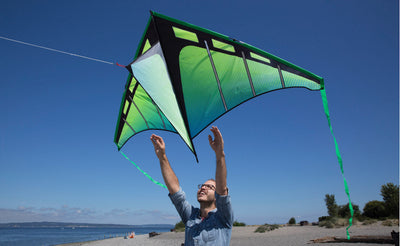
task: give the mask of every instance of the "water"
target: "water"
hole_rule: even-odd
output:
[[[0,246],[48,246],[67,243],[79,242],[103,239],[113,237],[122,237],[134,231],[136,235],[145,234],[153,231],[158,232],[166,232],[173,228],[173,226],[135,226],[127,228],[87,228],[83,227],[69,228],[0,228]]]

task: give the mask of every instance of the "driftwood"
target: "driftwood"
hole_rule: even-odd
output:
[[[325,237],[312,240],[311,239],[311,243],[365,243],[386,244],[395,244],[395,242],[391,236],[366,236],[360,235],[362,236],[351,236],[350,241],[346,238],[334,237]]]
[[[154,232],[150,232],[149,234],[149,238],[152,237],[159,235],[160,235],[160,233]]]

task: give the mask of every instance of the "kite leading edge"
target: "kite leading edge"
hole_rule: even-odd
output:
[[[330,130],[334,140],[336,151],[349,201],[351,216],[347,230],[347,235],[350,239],[348,229],[352,224],[353,212],[347,182],[344,176],[342,161],[337,143],[331,125],[323,78],[273,55],[247,44],[218,33],[156,13],[152,12],[136,53],[134,61],[127,66],[129,73],[122,99],[114,139],[119,151],[129,139],[138,133],[148,130],[162,130],[177,133],[193,153],[198,161],[196,152],[193,143],[193,139],[212,122],[246,101],[266,93],[282,89],[299,87],[321,92],[322,99]],[[150,176],[146,172],[147,177],[157,184]],[[135,164],[138,169],[143,172],[139,167]]]

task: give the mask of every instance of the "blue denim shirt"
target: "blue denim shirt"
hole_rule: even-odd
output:
[[[215,193],[216,201],[216,206],[217,208],[209,212],[207,217],[203,221],[200,216],[200,209],[190,205],[186,198],[184,191],[180,187],[179,191],[174,194],[168,194],[171,200],[175,206],[183,222],[186,225],[185,230],[185,246],[210,245],[224,245],[228,246],[230,242],[232,226],[233,226],[233,211],[232,209],[229,195],[225,196],[221,196]]]

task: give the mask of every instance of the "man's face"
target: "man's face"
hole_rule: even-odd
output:
[[[212,180],[208,180],[200,187],[197,193],[197,198],[198,202],[211,202],[215,201],[215,182]]]

